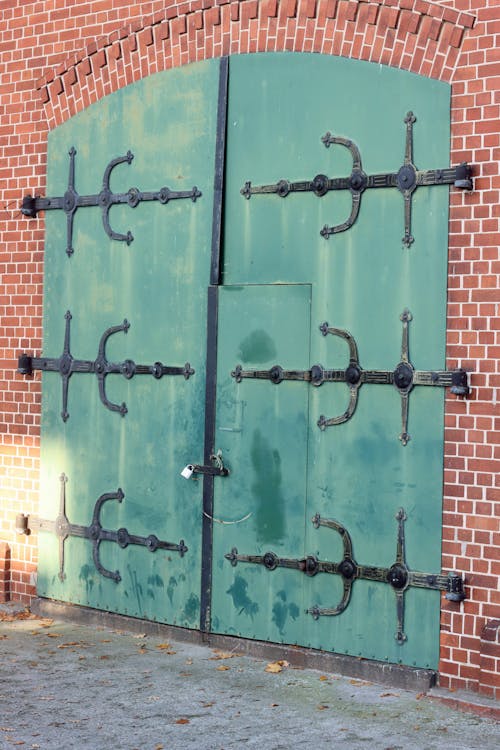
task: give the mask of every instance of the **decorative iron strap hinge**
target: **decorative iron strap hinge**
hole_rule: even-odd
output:
[[[178,552],[181,557],[189,550],[182,539],[178,544],[161,540],[153,534],[146,537],[130,534],[126,528],[121,528],[115,531],[103,528],[100,519],[101,510],[105,502],[116,499],[120,504],[125,496],[121,488],[114,492],[102,494],[97,500],[94,507],[91,524],[86,526],[71,523],[68,519],[66,513],[66,484],[68,480],[64,472],[60,477],[60,494],[59,513],[55,521],[37,518],[32,516],[28,516],[28,528],[53,533],[59,538],[59,580],[64,581],[66,577],[64,570],[65,558],[65,541],[69,536],[82,538],[90,540],[92,544],[92,552],[94,564],[97,570],[102,576],[112,579],[117,583],[122,579],[118,570],[112,571],[105,568],[100,561],[100,544],[104,541],[116,543],[123,549],[130,545],[143,546],[152,553],[159,549]]]
[[[408,432],[408,417],[409,395],[414,386],[450,387],[451,392],[457,396],[466,397],[470,391],[467,372],[461,368],[454,370],[419,371],[415,369],[409,358],[408,325],[412,318],[410,311],[405,309],[400,316],[403,325],[401,355],[401,360],[394,370],[365,370],[360,366],[358,348],[355,340],[348,331],[331,327],[325,322],[319,328],[324,337],[329,334],[340,337],[348,343],[350,356],[347,369],[326,369],[320,364],[314,365],[308,370],[285,370],[278,364],[267,370],[243,370],[242,365],[237,365],[231,376],[239,383],[243,379],[266,379],[277,385],[286,380],[295,380],[308,382],[317,387],[328,382],[342,382],[347,384],[350,390],[350,399],[346,411],[339,416],[328,418],[321,414],[316,425],[323,430],[327,427],[344,423],[351,419],[356,409],[360,388],[364,383],[371,384],[393,385],[401,396],[402,430],[399,439],[404,447],[411,438]]]
[[[279,567],[299,570],[310,576],[322,573],[341,575],[343,583],[343,591],[341,599],[335,608],[321,608],[315,605],[305,611],[316,619],[322,616],[339,616],[347,607],[350,601],[354,580],[361,579],[389,584],[393,587],[396,597],[397,622],[396,641],[401,645],[408,639],[404,632],[405,592],[411,587],[443,591],[448,600],[461,602],[465,597],[462,575],[456,572],[445,574],[430,574],[409,570],[406,561],[404,524],[407,519],[404,509],[400,508],[396,516],[398,527],[396,561],[389,568],[359,565],[354,558],[352,541],[347,529],[335,520],[323,519],[317,513],[312,520],[314,528],[326,527],[337,531],[341,537],[343,545],[343,559],[339,562],[322,561],[312,555],[302,559],[282,558],[270,551],[262,555],[241,555],[235,547],[225,557],[234,567],[240,562],[262,565],[271,571]]]
[[[352,200],[350,216],[343,223],[333,226],[325,225],[319,234],[327,239],[333,234],[344,232],[352,227],[358,216],[364,191],[373,188],[397,188],[404,197],[404,214],[405,232],[402,240],[404,247],[409,247],[414,241],[411,224],[412,214],[412,197],[417,187],[450,184],[460,189],[473,190],[471,167],[465,162],[455,167],[422,171],[418,170],[413,161],[413,126],[417,119],[412,112],[408,112],[404,121],[406,125],[406,141],[404,162],[398,171],[372,175],[368,175],[364,172],[359,148],[349,139],[338,136],[334,136],[327,132],[321,139],[326,149],[335,144],[343,146],[348,149],[352,157],[353,166],[350,176],[339,178],[330,178],[323,174],[316,175],[312,180],[289,181],[281,178],[277,183],[259,186],[254,186],[248,180],[240,192],[246,198],[259,194],[276,194],[283,199],[293,192],[313,192],[317,197],[322,197],[330,191],[350,190]]]
[[[188,361],[183,367],[165,366],[160,362],[156,362],[152,365],[140,365],[129,359],[119,363],[108,362],[106,355],[106,343],[110,336],[121,331],[127,333],[131,324],[125,319],[122,324],[108,328],[101,337],[98,349],[97,357],[94,361],[74,359],[70,351],[70,322],[73,317],[68,310],[65,315],[66,322],[63,352],[59,358],[33,357],[23,353],[18,359],[18,372],[23,375],[31,375],[35,369],[46,372],[59,372],[62,379],[62,407],[61,416],[64,422],[70,417],[67,409],[69,380],[74,373],[93,373],[97,376],[100,400],[108,410],[119,412],[123,417],[128,411],[126,403],[118,404],[113,403],[106,397],[105,378],[110,374],[121,374],[127,379],[131,379],[135,375],[148,374],[159,380],[163,375],[182,375],[186,380],[195,373]]]
[[[196,186],[186,191],[174,191],[165,186],[157,191],[140,191],[137,187],[132,187],[125,193],[112,193],[110,187],[110,176],[113,169],[118,165],[126,162],[130,165],[134,157],[130,150],[125,156],[118,157],[110,161],[104,172],[101,192],[93,195],[80,196],[75,189],[75,160],[76,150],[73,146],[69,152],[70,161],[68,182],[68,186],[64,195],[60,197],[34,197],[29,194],[23,198],[21,209],[22,214],[34,219],[39,211],[59,209],[64,211],[67,217],[67,243],[66,252],[69,257],[73,254],[73,219],[78,207],[100,206],[102,210],[102,221],[105,232],[112,239],[126,242],[128,246],[134,238],[130,230],[125,234],[113,231],[109,222],[109,213],[111,206],[119,204],[127,204],[134,209],[141,201],[158,201],[163,204],[167,204],[170,200],[190,198],[194,203],[202,194]]]

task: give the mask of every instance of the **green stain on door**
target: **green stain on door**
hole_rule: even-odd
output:
[[[251,449],[251,458],[254,474],[254,480],[251,486],[251,490],[256,502],[255,520],[258,541],[267,543],[278,542],[285,537],[285,499],[282,492],[282,473],[280,452],[272,446],[259,430],[255,430],[253,437]]]
[[[234,607],[237,611],[238,615],[244,614],[252,618],[259,612],[259,605],[256,601],[252,601],[248,595],[248,583],[243,577],[236,575],[233,583],[226,593],[232,597]]]
[[[265,330],[257,330],[252,332],[241,342],[238,354],[239,358],[245,363],[254,363],[256,364],[265,362],[276,357],[276,348],[272,339]]]

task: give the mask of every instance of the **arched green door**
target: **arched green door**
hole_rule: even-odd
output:
[[[104,99],[50,135],[48,195],[61,196],[60,210],[47,210],[44,334],[44,359],[33,360],[43,374],[42,493],[39,590],[41,595],[183,626],[425,667],[437,667],[440,599],[447,578],[440,571],[444,387],[452,384],[452,374],[444,371],[448,189],[455,175],[449,164],[449,86],[394,69],[319,55],[265,54],[202,63],[152,76]],[[188,481],[180,475],[185,465],[199,465]],[[218,450],[230,475],[220,471]]]

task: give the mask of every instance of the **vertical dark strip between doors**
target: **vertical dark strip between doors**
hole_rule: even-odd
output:
[[[220,64],[216,142],[214,188],[210,282],[207,299],[207,337],[205,416],[204,453],[204,465],[210,465],[215,446],[216,391],[217,377],[218,294],[220,279],[223,193],[227,100],[228,76],[228,58],[221,58]],[[209,633],[211,625],[211,589],[212,585],[213,523],[214,480],[221,481],[219,477],[204,475],[203,482],[202,555],[200,609],[200,631]]]

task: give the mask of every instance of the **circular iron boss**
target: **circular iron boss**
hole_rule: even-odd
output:
[[[127,379],[131,379],[134,375],[136,371],[136,366],[134,361],[127,359],[121,365],[120,369],[123,376]]]
[[[64,516],[58,516],[55,523],[55,530],[56,536],[60,537],[67,536],[69,532],[69,524]]]
[[[404,589],[406,587],[408,580],[408,573],[407,569],[403,566],[396,563],[389,570],[387,574],[387,580],[395,589],[400,590]]]
[[[349,182],[350,188],[353,192],[361,193],[366,189],[367,183],[367,176],[363,171],[359,170],[354,170],[351,174]]]
[[[103,374],[105,371],[105,363],[101,360],[99,359],[94,362],[94,367],[96,374]]]
[[[394,383],[399,390],[404,390],[410,387],[413,381],[413,368],[409,364],[402,362],[396,368],[393,373]]]
[[[403,165],[398,172],[396,180],[398,187],[401,191],[405,191],[412,190],[416,185],[416,172],[415,168],[411,165]]]
[[[317,174],[313,179],[311,183],[312,189],[316,196],[321,197],[328,192],[328,177],[323,174]]]
[[[352,579],[356,571],[356,567],[352,560],[348,558],[344,558],[346,559],[342,560],[338,567],[339,572],[344,578],[348,580]]]
[[[288,180],[282,179],[284,180],[280,180],[277,184],[277,189],[276,191],[279,196],[283,198],[287,196],[290,192],[290,183]]]
[[[108,189],[104,189],[106,190],[102,190],[98,197],[99,205],[102,207],[106,208],[110,206],[111,204],[112,192]]]
[[[312,366],[310,371],[311,375],[311,381],[312,385],[316,386],[320,386],[324,381],[324,369],[321,365],[317,364]]]
[[[155,552],[158,547],[159,542],[158,538],[154,535],[151,535],[146,538],[145,545],[150,552]]]
[[[71,369],[73,359],[71,355],[66,354],[61,357],[59,364],[59,371],[61,375],[68,375]]]
[[[100,523],[96,522],[98,523],[93,523],[89,528],[89,536],[92,540],[96,541],[99,539],[102,528]]]
[[[151,369],[152,374],[156,379],[160,379],[162,377],[163,373],[163,366],[161,362],[155,362]]]
[[[276,554],[272,552],[266,552],[263,557],[263,565],[269,570],[274,570],[278,565],[278,558]]]
[[[117,532],[117,542],[119,546],[123,549],[129,545],[130,541],[130,536],[128,530],[125,528],[120,528]]]
[[[275,384],[279,384],[283,381],[284,377],[283,369],[279,365],[275,365],[270,369],[269,373],[269,377],[271,381]]]
[[[63,202],[63,210],[67,213],[72,213],[76,209],[77,197],[76,193],[72,191],[68,191],[64,193]]]
[[[158,195],[158,199],[160,203],[165,204],[169,201],[171,196],[171,192],[169,188],[167,187],[162,187],[159,192]]]
[[[141,195],[139,189],[135,187],[131,187],[128,191],[127,196],[127,202],[130,207],[134,208],[138,205],[141,200]]]
[[[351,364],[346,370],[345,373],[346,382],[351,385],[356,385],[359,383],[361,376],[361,371],[359,367]]]
[[[318,573],[319,569],[319,562],[315,557],[310,555],[305,558],[303,570],[306,575],[310,577],[314,576]]]

